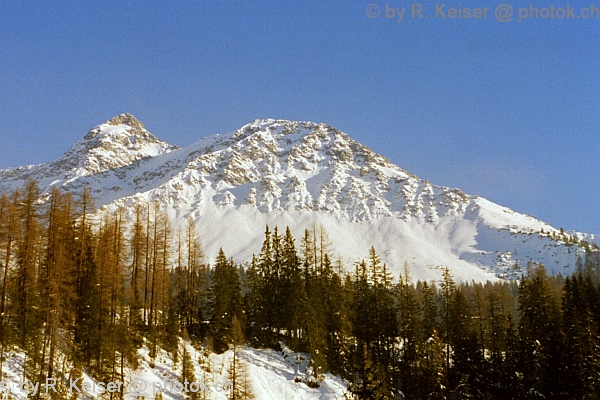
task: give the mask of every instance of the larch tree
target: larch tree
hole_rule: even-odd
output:
[[[47,364],[47,378],[53,378],[54,363],[58,337],[58,331],[61,326],[71,326],[76,312],[72,309],[74,293],[72,279],[75,275],[76,265],[72,256],[75,249],[75,239],[76,235],[73,218],[74,214],[71,194],[64,195],[56,188],[51,189],[49,209],[45,218],[47,223],[45,253],[38,282],[38,286],[41,299],[40,309],[43,314],[44,330],[41,358],[41,365],[39,373],[40,380],[44,379],[44,369]]]
[[[135,326],[139,329],[142,324],[143,318],[142,307],[143,309],[144,269],[145,261],[147,256],[145,244],[146,242],[146,217],[144,208],[141,204],[137,204],[134,209],[133,223],[130,230],[130,240],[129,245],[131,253],[130,278],[129,292],[130,312],[129,320],[131,325]]]
[[[26,358],[25,365],[31,367],[30,371],[35,371],[37,363],[39,363],[40,351],[42,342],[39,338],[42,326],[42,316],[40,315],[39,298],[37,290],[37,279],[39,275],[43,253],[43,232],[40,219],[39,206],[40,191],[35,181],[29,181],[23,190],[18,202],[19,222],[20,228],[19,230],[17,260],[13,300],[11,304],[13,308],[12,313],[15,318],[15,328],[21,349],[25,350]]]
[[[8,293],[7,288],[9,281],[9,275],[14,259],[13,255],[15,248],[15,244],[18,237],[18,227],[19,218],[18,214],[19,192],[15,191],[10,199],[5,193],[0,196],[0,251],[2,252],[0,257],[2,265],[0,264],[2,276],[2,288],[0,300],[0,376],[2,376],[3,363],[4,359],[4,351],[10,342],[7,327],[7,297]]]
[[[239,352],[239,347],[245,344],[246,340],[242,330],[242,326],[237,316],[234,315],[232,323],[232,331],[230,347],[232,351],[232,357],[228,369],[230,392],[228,396],[229,400],[250,400],[255,398],[254,390],[253,390],[246,364],[241,358]]]

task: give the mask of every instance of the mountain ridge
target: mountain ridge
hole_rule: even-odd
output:
[[[55,162],[0,171],[0,191],[11,191],[33,177],[45,193],[54,185],[66,190],[77,192],[88,186],[103,212],[114,212],[119,206],[131,211],[133,205],[157,201],[178,227],[189,218],[195,221],[209,257],[221,246],[237,260],[244,261],[260,250],[264,225],[290,226],[295,236],[300,237],[304,229],[321,224],[329,234],[340,259],[350,264],[367,255],[368,247],[374,245],[396,274],[407,264],[415,278],[436,279],[440,272],[440,265],[449,265],[459,279],[476,279],[517,278],[529,262],[545,263],[552,272],[569,272],[574,267],[576,258],[583,250],[571,249],[569,241],[578,234],[579,239],[594,237],[587,234],[573,233],[554,240],[560,231],[541,221],[453,188],[434,185],[409,173],[332,126],[321,123],[268,119],[256,120],[235,131],[203,138],[182,149],[155,138],[132,114],[121,114],[95,127]]]

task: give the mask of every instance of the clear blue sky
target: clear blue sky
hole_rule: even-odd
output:
[[[233,130],[257,118],[308,120],[331,124],[411,172],[436,184],[457,187],[563,228],[600,234],[600,16],[594,19],[548,18],[518,19],[519,7],[550,7],[553,2],[513,2],[513,20],[502,24],[493,16],[497,3],[482,0],[455,2],[463,7],[489,7],[486,18],[443,19],[432,2],[422,2],[423,18],[411,18],[411,2],[391,2],[363,1],[194,1],[177,3],[136,1],[0,1],[0,168],[55,160],[92,127],[117,114],[130,111],[152,132],[165,141],[185,147],[201,137]],[[373,2],[379,6],[379,18],[368,18],[367,7]],[[401,22],[391,17],[391,8],[407,8]],[[580,16],[580,5],[574,5],[574,16]],[[452,2],[441,11],[448,17]],[[370,6],[370,16],[377,15],[377,8]]]

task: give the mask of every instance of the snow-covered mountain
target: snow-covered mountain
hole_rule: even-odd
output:
[[[325,124],[279,120],[257,120],[233,132],[204,138],[185,148],[179,148],[159,140],[145,129],[142,123],[129,114],[122,114],[94,128],[59,159],[46,164],[0,170],[0,191],[14,190],[33,177],[45,193],[54,185],[62,189],[76,192],[88,185],[103,212],[111,212],[117,207],[124,207],[131,212],[131,205],[148,202],[159,202],[172,218],[176,227],[191,217],[197,225],[206,254],[214,258],[220,246],[237,261],[247,260],[260,250],[265,225],[289,227],[297,239],[306,228],[323,227],[329,235],[335,255],[350,269],[354,262],[367,256],[369,247],[373,244],[396,276],[407,265],[414,279],[439,279],[442,266],[448,266],[458,279],[481,280],[500,278],[518,278],[529,261],[543,263],[550,271],[568,273],[573,271],[577,255],[584,252],[575,239],[589,239],[595,236],[573,232],[563,234],[546,223],[453,188],[437,186],[410,174],[333,127]]]

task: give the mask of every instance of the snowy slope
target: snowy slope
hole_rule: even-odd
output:
[[[169,353],[161,349],[153,363],[149,356],[148,347],[143,347],[138,354],[139,365],[137,369],[124,368],[124,386],[126,399],[135,399],[141,397],[152,400],[159,393],[167,400],[182,400],[182,392],[205,391],[207,399],[226,400],[231,388],[228,369],[232,361],[233,354],[231,350],[219,355],[209,352],[205,349],[180,340],[179,361],[176,365]],[[306,367],[309,356],[305,354],[295,353],[286,348],[281,352],[268,349],[255,349],[247,347],[239,347],[239,358],[246,366],[249,381],[257,400],[306,400],[313,399],[330,400],[342,398],[346,386],[342,379],[331,374],[326,374],[319,388],[310,388],[303,382],[310,373]],[[23,380],[22,371],[24,354],[19,352],[5,353],[3,378],[0,382],[0,392],[19,400],[27,399],[27,392],[35,394],[35,390],[52,393],[53,389],[46,385],[46,381]],[[85,373],[67,375],[73,373],[72,364],[56,363],[66,368],[65,385],[56,384],[55,390],[62,390],[67,394],[86,394],[85,398],[106,398],[105,388],[110,389],[109,385],[112,381],[117,389],[120,382],[118,373],[114,380],[97,381]],[[185,388],[178,385],[182,367],[181,360],[184,345],[190,354],[195,373],[194,384]],[[59,354],[60,360],[64,356]]]
[[[247,260],[260,250],[265,225],[289,226],[297,239],[305,229],[321,225],[328,233],[336,256],[342,259],[348,267],[368,254],[369,247],[373,244],[396,276],[407,264],[413,279],[439,279],[442,264],[448,266],[458,279],[477,280],[518,277],[529,261],[543,263],[553,272],[571,272],[581,248],[565,243],[571,236],[566,235],[556,240],[548,235],[560,232],[544,222],[455,189],[437,186],[416,177],[329,125],[281,120],[257,120],[233,132],[204,138],[185,148],[179,149],[155,138],[131,115],[123,114],[97,126],[58,160],[52,163],[0,171],[0,190],[10,190],[22,185],[30,176],[38,180],[45,192],[54,184],[66,190],[79,191],[87,184],[104,212],[113,212],[117,206],[130,211],[131,205],[157,201],[171,215],[176,227],[190,216],[197,225],[206,254],[214,258],[220,246],[237,261]],[[594,236],[571,232],[572,237],[588,240]]]

